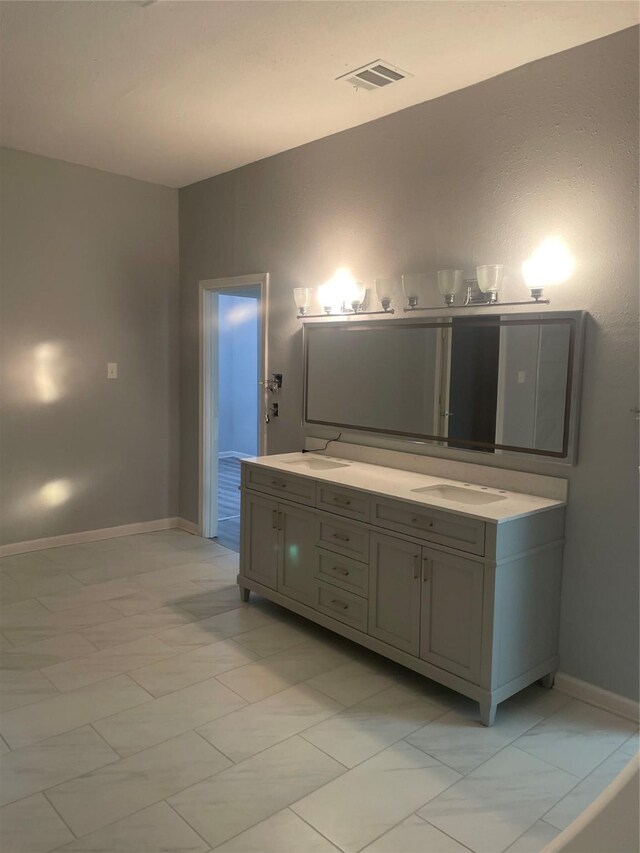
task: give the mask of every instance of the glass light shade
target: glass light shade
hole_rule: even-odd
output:
[[[402,274],[402,287],[404,295],[411,307],[416,307],[421,300],[424,300],[427,292],[428,278],[427,274],[423,273],[416,273],[412,274]]]
[[[344,301],[352,306],[355,310],[359,310],[364,302],[366,293],[366,288],[363,282],[352,281],[345,287],[345,297]]]
[[[462,290],[464,275],[464,270],[441,270],[437,272],[438,278],[438,285],[439,291],[445,298],[446,304],[452,304],[455,296]]]
[[[395,298],[399,290],[399,283],[397,279],[393,278],[380,278],[375,280],[375,290],[377,298],[382,306],[384,311],[389,311]]]
[[[498,294],[501,290],[504,272],[504,265],[500,264],[490,264],[476,267],[478,286],[483,293]]]
[[[312,292],[311,288],[299,287],[293,289],[293,296],[295,304],[298,309],[300,314],[304,316],[306,314],[311,302],[311,294]]]
[[[564,242],[559,237],[549,237],[543,241],[528,259],[522,263],[522,272],[526,285],[530,288],[533,296],[539,298],[542,293],[543,288],[560,283],[568,279],[573,273],[575,269],[575,260]]]
[[[357,292],[354,288],[356,283],[350,271],[343,267],[338,269],[330,279],[318,288],[318,297],[321,305],[327,313],[338,313],[342,310],[345,303],[349,303],[353,301],[352,294]]]

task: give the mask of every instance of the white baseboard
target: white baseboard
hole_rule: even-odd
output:
[[[23,553],[99,540],[180,527],[180,519],[174,517],[111,527],[74,533],[9,544],[0,546],[0,557],[14,555]],[[185,526],[192,523],[184,521]],[[181,528],[187,530],[187,526]],[[193,532],[190,528],[189,532]]]
[[[557,672],[555,679],[555,688],[571,696],[635,722],[640,720],[640,707],[638,702],[563,673]]]
[[[197,536],[201,536],[201,532],[200,527],[198,524],[182,518],[177,518],[177,527],[182,530],[189,533]]]

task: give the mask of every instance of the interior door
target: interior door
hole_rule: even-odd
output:
[[[410,654],[418,656],[420,631],[420,571],[421,549],[418,545],[388,536],[377,534],[371,534],[371,558],[369,588],[369,634]]]
[[[422,551],[423,561],[422,572],[420,657],[432,664],[475,683],[479,683],[481,658],[484,565],[478,562],[425,547]]]

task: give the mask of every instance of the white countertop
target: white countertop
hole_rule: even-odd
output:
[[[298,453],[292,453],[246,459],[241,461],[284,473],[359,490],[435,508],[471,518],[495,523],[499,523],[565,505],[564,501],[499,489],[471,483],[401,470],[394,468],[329,456],[321,453]],[[501,500],[483,505],[473,505],[439,497],[431,493],[416,493],[414,489],[439,485],[448,485],[466,488],[471,486],[485,493],[500,496]],[[306,463],[310,457],[340,463],[343,467],[321,470],[294,463]]]

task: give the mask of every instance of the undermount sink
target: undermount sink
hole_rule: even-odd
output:
[[[335,469],[345,467],[349,467],[349,463],[345,463],[317,458],[310,458],[308,459],[304,459],[285,462],[286,465],[305,467],[314,470],[324,470]]]
[[[454,502],[479,505],[491,503],[504,500],[503,496],[481,491],[482,487],[471,487],[467,488],[449,485],[444,485],[429,486],[411,490],[416,493],[429,494],[442,499]]]

